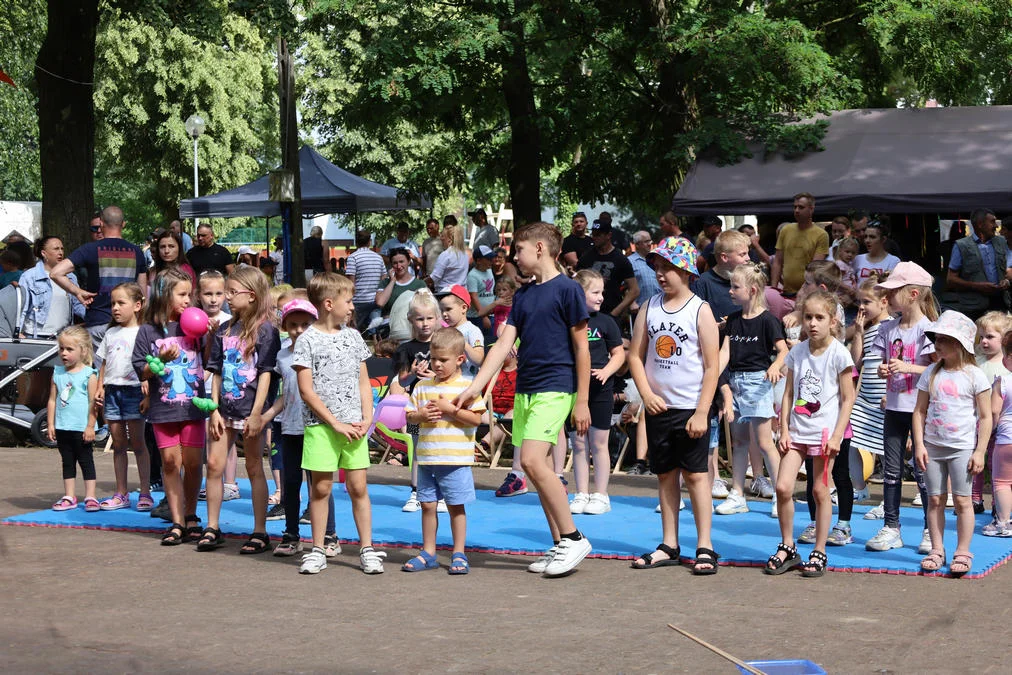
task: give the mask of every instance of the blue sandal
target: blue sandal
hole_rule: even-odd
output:
[[[456,552],[451,555],[451,563],[447,574],[456,575],[464,575],[469,573],[469,562],[467,557],[464,553]]]
[[[419,555],[411,559],[404,564],[401,569],[406,572],[415,572],[439,568],[439,563],[435,555],[427,553],[423,550]]]

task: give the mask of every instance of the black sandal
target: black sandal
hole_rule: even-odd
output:
[[[239,554],[250,555],[260,554],[269,550],[270,542],[269,534],[253,532],[250,536],[245,544],[239,550]]]
[[[828,562],[828,558],[826,554],[815,549],[810,555],[809,560],[801,565],[802,570],[801,575],[808,578],[818,578],[824,575]]]
[[[643,554],[639,556],[646,564],[638,564],[635,559],[631,564],[632,569],[649,569],[658,567],[680,565],[680,547],[672,548],[662,543],[657,546],[655,551]],[[654,561],[653,557],[657,550],[669,556],[666,559]]]
[[[161,545],[166,546],[173,546],[180,545],[183,541],[183,537],[185,530],[183,525],[176,523],[172,523],[168,529],[163,534],[161,538]]]
[[[194,514],[184,516],[184,521],[187,525],[185,529],[185,536],[184,540],[191,543],[200,540],[203,531],[200,525],[201,519]],[[192,525],[189,523],[195,523]]]
[[[801,559],[794,545],[788,545],[781,542],[778,546],[776,553],[770,556],[763,570],[765,574],[774,575],[781,575],[802,563]],[[782,559],[776,555],[780,552],[786,553],[786,558]]]
[[[705,548],[697,548],[695,557],[695,561],[692,568],[692,574],[699,576],[712,575],[718,573],[718,562],[719,556],[715,551]],[[704,565],[709,565],[709,567],[701,567]]]
[[[197,552],[205,552],[214,550],[225,544],[222,534],[219,529],[215,528],[207,527],[202,532],[196,547]]]

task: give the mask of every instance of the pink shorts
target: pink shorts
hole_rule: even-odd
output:
[[[156,423],[152,425],[156,443],[159,449],[180,446],[194,448],[203,448],[205,444],[205,420],[193,420],[182,422]]]
[[[822,456],[823,453],[821,444],[805,444],[792,442],[791,445],[792,449],[799,451],[808,456]]]

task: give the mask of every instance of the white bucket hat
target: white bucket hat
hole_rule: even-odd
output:
[[[937,320],[925,327],[925,335],[934,342],[937,335],[945,335],[958,341],[969,354],[974,354],[975,339],[977,331],[975,323],[962,313],[952,310],[945,310]]]

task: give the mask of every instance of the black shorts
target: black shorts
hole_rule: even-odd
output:
[[[708,469],[709,447],[709,420],[707,420],[707,428],[700,438],[691,438],[686,431],[686,424],[696,411],[690,410],[669,409],[659,415],[645,415],[646,430],[648,447],[647,456],[651,473],[660,474],[679,469],[692,473],[706,473]]]
[[[592,378],[590,384],[588,405],[591,419],[590,427],[601,430],[609,430],[612,425],[611,421],[614,409],[614,389],[611,381],[604,385]],[[567,433],[572,433],[576,429],[571,425],[571,420],[567,420],[566,427]]]

